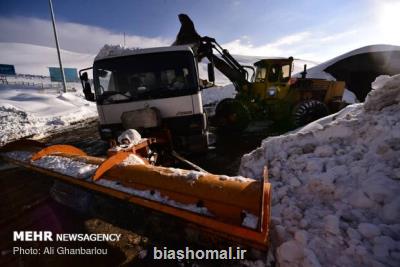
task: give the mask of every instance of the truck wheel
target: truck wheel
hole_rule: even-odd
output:
[[[239,101],[235,99],[227,98],[219,103],[216,108],[215,114],[217,125],[220,130],[227,131],[242,131],[247,128],[250,121],[250,114],[246,106],[245,106]]]
[[[327,116],[329,113],[329,111],[327,107],[324,103],[317,100],[308,100],[300,103],[293,109],[292,118],[292,119],[294,126],[298,127],[303,126],[311,122],[323,117]]]

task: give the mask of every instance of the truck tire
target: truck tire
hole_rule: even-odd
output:
[[[246,129],[250,121],[250,114],[246,106],[239,101],[235,99],[229,98],[225,98],[216,106],[215,116],[218,129],[224,131],[233,131],[238,132],[242,131]]]
[[[292,114],[292,122],[295,127],[300,127],[305,125],[320,118],[327,116],[329,113],[329,111],[327,107],[323,102],[316,100],[307,100],[300,103],[294,107]]]

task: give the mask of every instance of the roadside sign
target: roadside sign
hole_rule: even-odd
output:
[[[5,75],[16,75],[15,69],[14,65],[2,64],[0,64],[0,74]]]
[[[79,82],[79,80],[76,68],[64,68],[64,73],[66,81],[67,82]],[[49,67],[49,70],[51,81],[57,82],[61,82],[62,81],[60,68],[58,67]]]

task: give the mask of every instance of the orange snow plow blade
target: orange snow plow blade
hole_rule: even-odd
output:
[[[64,182],[76,185],[151,209],[177,217],[187,222],[193,227],[212,236],[217,236],[232,242],[266,251],[269,231],[271,185],[265,179],[261,181],[240,177],[232,177],[217,175],[201,172],[150,165],[145,161],[132,164],[130,160],[131,155],[126,152],[118,152],[107,159],[103,158],[87,156],[84,152],[71,146],[57,145],[43,148],[38,143],[25,141],[23,146],[18,146],[18,141],[0,149],[0,155],[2,159],[29,169],[49,175]],[[48,162],[58,161],[57,166],[65,164],[69,169],[57,169]],[[70,169],[78,168],[75,166],[82,166],[76,173],[69,173]]]

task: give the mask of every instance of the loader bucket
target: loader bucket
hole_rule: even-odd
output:
[[[265,180],[261,181],[240,177],[230,177],[201,172],[150,165],[146,161],[141,164],[131,163],[129,153],[124,152],[115,154],[108,159],[88,156],[83,151],[69,146],[57,145],[43,148],[40,144],[23,141],[25,146],[11,145],[4,147],[0,150],[0,157],[5,160],[18,165],[53,177],[64,182],[82,187],[93,192],[97,192],[150,209],[176,217],[182,220],[192,227],[204,233],[263,251],[267,250],[270,212],[270,197],[271,185]],[[60,168],[64,163],[69,169]],[[52,166],[53,162],[57,162],[58,167]]]
[[[178,17],[181,24],[181,27],[177,35],[176,39],[172,45],[198,45],[200,42],[201,37],[200,36],[197,32],[193,23],[191,19],[185,14],[179,14]]]

